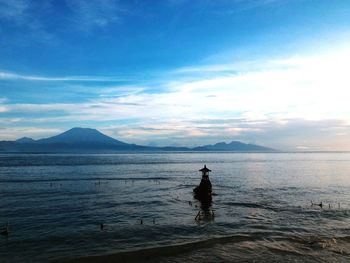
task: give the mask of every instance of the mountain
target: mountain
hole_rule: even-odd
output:
[[[16,140],[16,142],[21,143],[31,143],[35,142],[35,140],[31,138],[27,137],[23,137],[21,138]]]
[[[55,136],[48,138],[37,140],[37,143],[44,144],[62,143],[69,144],[82,144],[91,143],[108,144],[122,146],[127,146],[128,144],[112,138],[103,134],[96,129],[86,128],[74,128]]]
[[[36,140],[26,137],[21,138],[16,141],[0,141],[0,152],[12,152],[55,153],[64,152],[87,153],[102,153],[126,151],[134,152],[137,151],[169,151],[224,151],[247,152],[269,152],[274,151],[273,149],[252,144],[247,144],[237,141],[233,141],[230,143],[223,142],[212,145],[206,145],[194,148],[180,147],[162,147],[142,146],[134,144],[129,144],[107,136],[95,129],[85,128],[73,128],[58,135],[47,138]]]
[[[228,144],[224,142],[220,142],[213,145],[207,145],[193,148],[193,150],[198,151],[225,151],[246,152],[270,152],[275,151],[274,149],[262,146],[252,144],[248,144],[237,141],[233,141],[229,143]]]

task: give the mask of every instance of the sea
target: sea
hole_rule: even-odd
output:
[[[0,235],[0,262],[350,262],[350,153],[155,153],[87,154],[0,154],[0,231],[8,224],[9,235]],[[213,188],[212,204],[205,205],[193,198],[193,188],[200,183],[201,175],[199,171],[205,165],[211,170],[210,177]]]

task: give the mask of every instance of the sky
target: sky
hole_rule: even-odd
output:
[[[0,0],[0,140],[13,140],[26,136],[36,139],[52,136],[74,127],[86,127],[95,128],[108,135],[125,142],[156,146],[193,146],[238,140],[290,151],[350,151],[350,43],[350,0],[118,0]]]

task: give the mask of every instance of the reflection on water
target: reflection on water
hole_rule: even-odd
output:
[[[350,154],[286,154],[175,153],[169,154],[61,155],[0,155],[0,230],[9,222],[10,237],[0,236],[0,247],[1,261],[8,262],[66,260],[76,257],[111,255],[112,259],[130,261],[171,262],[257,261],[310,262],[347,262],[350,255]],[[212,170],[210,177],[213,189],[212,202],[201,202],[193,198],[193,190],[199,183],[198,169],[205,164]],[[202,220],[195,221],[198,211],[202,211]],[[80,260],[94,262],[95,258],[85,258]]]

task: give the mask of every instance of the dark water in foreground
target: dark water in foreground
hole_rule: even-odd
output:
[[[77,258],[81,261],[95,262],[98,258],[102,262],[109,260],[153,262],[311,262],[350,262],[350,154],[346,153],[303,153],[253,154],[221,153],[169,153],[161,154],[65,155],[0,155],[0,227],[9,221],[11,233],[9,237],[0,236],[0,262],[31,262],[66,261]],[[212,170],[211,179],[215,194],[212,206],[215,212],[214,220],[205,219],[198,223],[194,219],[201,205],[193,200],[192,189],[200,180],[198,169],[202,168],[204,163]],[[318,206],[310,207],[310,200],[323,203],[323,210]],[[111,255],[110,257],[94,258],[89,256]],[[101,221],[105,226],[104,231],[99,230]]]

